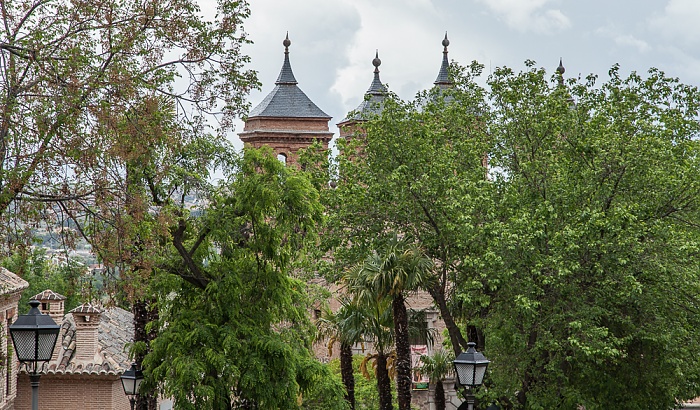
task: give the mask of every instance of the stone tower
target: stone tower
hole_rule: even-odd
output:
[[[292,43],[287,36],[283,42],[285,48],[283,65],[273,90],[266,96],[262,102],[251,111],[245,123],[244,130],[238,135],[246,146],[258,148],[264,146],[270,146],[277,156],[289,165],[296,165],[298,158],[297,153],[299,149],[308,147],[316,141],[320,141],[324,149],[328,149],[328,144],[334,134],[329,131],[328,123],[331,118],[312,102],[298,86],[291,67],[289,57],[289,47]]]

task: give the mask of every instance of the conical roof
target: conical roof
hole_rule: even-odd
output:
[[[259,117],[309,118],[332,118],[310,100],[308,96],[297,86],[297,82],[294,76],[289,59],[289,46],[292,44],[287,35],[283,43],[285,47],[283,66],[277,79],[275,88],[249,113],[248,118]]]
[[[447,36],[447,33],[445,33],[445,37],[442,41],[443,48],[444,46],[442,63],[437,77],[434,83],[436,86],[442,89],[451,87],[452,83],[449,78],[449,74],[448,72],[449,68],[448,51],[448,47],[450,43]]]
[[[373,66],[375,67],[373,80],[369,87],[361,104],[351,113],[351,115],[342,120],[340,124],[354,120],[356,121],[365,120],[370,116],[380,114],[383,108],[383,102],[386,96],[387,90],[380,80],[378,67],[381,65],[381,61],[378,56],[378,50],[372,62]]]

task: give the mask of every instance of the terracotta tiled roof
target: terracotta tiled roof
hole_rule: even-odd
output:
[[[3,295],[17,292],[27,288],[29,286],[28,282],[6,269],[7,268],[0,267],[0,295]]]
[[[84,375],[119,375],[129,368],[131,363],[125,346],[133,340],[133,315],[129,312],[120,308],[101,309],[88,303],[77,308],[71,312],[94,313],[101,312],[98,330],[98,347],[92,360],[88,361],[75,359],[76,342],[75,338],[76,330],[73,313],[65,315],[61,328],[56,348],[59,349],[58,359],[42,365],[38,370],[47,374]],[[20,370],[26,371],[24,364]]]
[[[38,294],[33,296],[31,299],[36,300],[64,300],[67,298],[66,297],[49,289],[46,290]]]

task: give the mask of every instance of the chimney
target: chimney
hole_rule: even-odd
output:
[[[57,325],[61,326],[64,318],[64,303],[66,297],[51,290],[48,289],[34,296],[31,299],[39,301],[41,303],[39,307],[42,314],[48,314],[54,321]],[[56,347],[54,349],[51,362],[56,362],[61,351],[61,343],[60,336],[56,343]]]
[[[71,311],[75,322],[76,329],[75,338],[76,342],[75,349],[75,360],[82,361],[92,362],[98,350],[98,330],[101,311],[96,307],[88,303],[79,306]]]
[[[38,301],[42,304],[39,307],[41,313],[50,315],[55,322],[60,326],[62,324],[64,315],[64,302],[67,298],[49,289],[48,289],[30,298]]]

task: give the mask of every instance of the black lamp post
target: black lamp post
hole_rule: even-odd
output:
[[[129,398],[131,406],[131,410],[135,409],[136,398],[140,392],[140,386],[144,378],[142,372],[139,367],[137,363],[132,363],[131,367],[127,370],[120,376],[123,388],[125,393]]]
[[[467,409],[472,410],[475,400],[472,389],[481,385],[488,365],[490,362],[483,354],[475,350],[475,343],[469,342],[467,351],[462,353],[453,361],[459,385],[467,388]]]
[[[32,307],[27,314],[18,316],[18,318],[9,328],[10,333],[18,360],[23,363],[30,365],[30,379],[32,390],[32,410],[38,410],[38,389],[39,385],[38,362],[47,362],[51,359],[60,328],[49,315],[43,314],[38,309],[40,302],[36,300],[31,300],[28,304]]]

